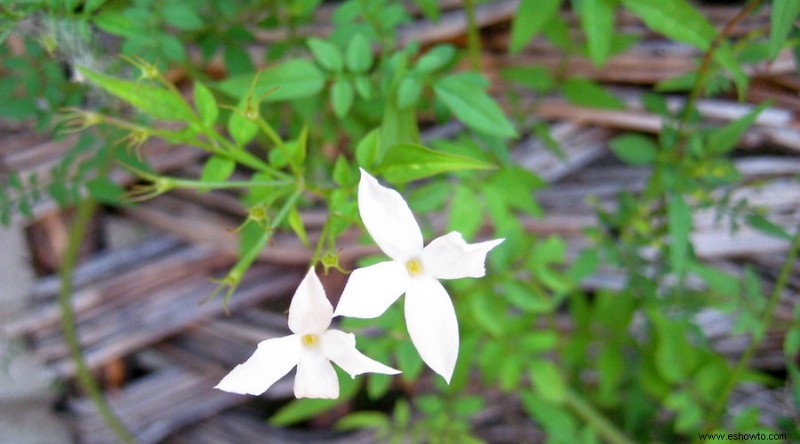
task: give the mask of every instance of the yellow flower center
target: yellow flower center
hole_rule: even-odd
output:
[[[413,259],[407,262],[406,262],[405,266],[410,276],[414,277],[418,275],[422,272],[422,265],[419,259]]]
[[[319,339],[318,335],[316,335],[312,334],[302,335],[301,340],[302,344],[306,346],[314,346],[318,343]]]

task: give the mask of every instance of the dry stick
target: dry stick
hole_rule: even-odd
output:
[[[741,374],[748,365],[753,356],[763,339],[763,335],[759,337],[753,337],[732,371],[721,394],[713,407],[707,422],[706,430],[711,431],[716,427],[723,410],[731,393],[735,387]],[[800,245],[800,226],[798,226],[789,248],[786,260],[784,262],[770,297],[769,303],[760,320],[760,325],[766,330],[772,320],[776,308],[793,268]]]
[[[72,358],[76,365],[78,382],[90,398],[108,426],[114,431],[121,441],[128,443],[136,443],[135,439],[125,426],[112,410],[104,398],[103,393],[90,371],[83,355],[76,329],[76,320],[71,301],[73,289],[73,278],[72,273],[77,261],[81,244],[86,234],[87,223],[95,213],[98,204],[90,196],[78,205],[76,217],[70,228],[67,247],[60,270],[61,288],[59,296],[59,302],[61,309],[62,327],[66,343],[69,347]],[[105,164],[109,164],[108,159]]]
[[[684,134],[684,129],[691,115],[691,112],[702,91],[704,82],[709,70],[714,54],[718,48],[732,31],[737,24],[762,4],[764,0],[754,0],[746,6],[724,26],[712,42],[705,54],[698,69],[696,79],[678,124],[678,137],[676,141],[676,145],[680,158],[682,155],[686,141]]]

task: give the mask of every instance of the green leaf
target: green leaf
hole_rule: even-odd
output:
[[[468,299],[472,315],[476,323],[483,329],[494,336],[499,337],[503,336],[508,325],[508,314],[502,299],[494,296],[493,294],[474,294]]]
[[[586,35],[589,55],[595,66],[599,67],[603,65],[607,59],[610,53],[612,39],[614,35],[614,5],[608,0],[579,0],[577,11],[579,15],[582,27]]]
[[[345,117],[349,111],[353,103],[354,97],[354,91],[350,82],[345,79],[338,79],[333,85],[331,92],[331,100],[335,114],[340,119]]]
[[[690,245],[689,238],[692,226],[692,215],[691,210],[680,194],[675,194],[670,197],[668,204],[668,230],[670,237],[670,264],[673,271],[680,274],[685,270],[687,265]]]
[[[609,146],[613,153],[622,160],[631,165],[645,165],[652,164],[656,159],[658,151],[657,147],[650,137],[637,134],[625,134],[614,138],[610,141]]]
[[[484,91],[475,88],[471,79],[462,74],[456,74],[439,79],[436,83],[434,88],[437,98],[443,102],[457,118],[473,129],[486,134],[503,138],[517,137],[517,132],[494,100]]]
[[[380,144],[380,129],[374,129],[365,135],[358,143],[356,147],[355,154],[358,165],[366,169],[371,169],[377,164]]]
[[[296,206],[293,206],[289,212],[288,219],[289,226],[291,227],[294,232],[305,246],[308,247],[309,243],[308,236],[303,222],[300,214]]]
[[[397,91],[397,104],[400,109],[406,109],[414,106],[418,101],[422,91],[422,85],[413,77],[406,77],[401,81]]]
[[[361,74],[367,72],[373,63],[373,57],[369,42],[363,34],[358,33],[349,42],[346,52],[346,63],[349,70],[354,73]]]
[[[372,97],[372,83],[368,77],[358,76],[353,79],[354,80],[355,88],[359,96],[366,100],[370,100]]]
[[[260,96],[269,93],[264,97],[264,101],[269,102],[292,100],[312,96],[322,91],[325,85],[325,75],[310,60],[296,59],[281,64],[262,71],[254,88],[254,96]],[[241,98],[248,94],[254,79],[259,74],[254,73],[232,77],[216,84],[219,89],[232,97]]]
[[[95,25],[102,30],[110,34],[125,37],[139,36],[142,30],[141,24],[129,17],[123,14],[112,12],[103,12],[91,18]]]
[[[82,67],[78,67],[79,72],[90,81],[104,90],[130,104],[139,110],[157,119],[172,121],[195,121],[194,112],[177,92],[153,86],[145,83],[128,81],[104,75]]]
[[[770,26],[769,50],[770,58],[776,57],[783,46],[787,36],[791,30],[800,11],[800,0],[774,0],[771,8],[770,17]]]
[[[461,232],[464,237],[471,238],[477,233],[481,226],[484,214],[481,210],[481,203],[475,193],[467,187],[462,185],[457,188],[455,193],[452,197],[449,216],[448,227],[448,231],[455,230]]]
[[[716,34],[715,28],[709,23],[705,17],[686,0],[621,0],[624,5],[637,16],[652,30],[662,34],[673,40],[686,43],[704,51],[708,49]]]
[[[505,79],[527,87],[538,92],[546,92],[552,90],[555,84],[553,77],[548,69],[542,66],[534,65],[530,66],[525,66],[505,68],[501,70],[501,77]]]
[[[562,372],[556,365],[549,361],[539,360],[535,360],[530,363],[530,368],[529,375],[534,388],[541,398],[549,402],[560,403],[566,398],[566,386],[562,376]]]
[[[236,164],[234,160],[217,155],[213,155],[207,160],[201,174],[201,180],[205,182],[222,182],[227,180],[233,172]]]
[[[587,79],[579,78],[570,78],[563,83],[562,88],[565,98],[573,104],[590,107],[610,109],[626,109],[623,102],[605,89],[597,84]]]
[[[219,115],[219,110],[216,100],[210,90],[205,85],[198,81],[196,81],[194,85],[194,98],[195,106],[200,116],[203,125],[207,127],[212,127]]]
[[[764,217],[753,212],[746,217],[746,221],[748,225],[766,234],[787,240],[791,240],[791,235],[782,227],[770,221]]]
[[[413,0],[414,3],[419,7],[423,14],[428,20],[433,21],[438,21],[440,17],[440,11],[438,3],[438,0]]]
[[[510,54],[516,54],[528,43],[557,12],[561,3],[560,0],[522,0],[519,5],[517,12],[512,23],[509,48]]]
[[[388,181],[395,184],[403,183],[451,171],[486,169],[496,168],[492,164],[468,157],[438,151],[416,144],[397,144],[389,148],[380,165],[375,172],[382,175]]]
[[[332,176],[335,182],[340,186],[346,186],[350,185],[354,182],[355,176],[352,172],[351,168],[345,156],[343,155],[339,155],[335,163],[333,170]]]
[[[706,140],[706,146],[709,152],[714,153],[723,153],[729,151],[734,148],[739,140],[748,128],[754,123],[758,116],[769,104],[763,103],[740,118],[729,123],[721,128],[713,130],[708,136]]]
[[[230,116],[228,123],[228,131],[235,141],[238,147],[242,147],[252,140],[258,132],[258,125],[250,119],[246,118],[244,114],[247,107],[247,99],[244,99]]]
[[[316,38],[311,38],[307,41],[307,45],[318,62],[325,68],[330,71],[338,72],[342,70],[343,66],[342,56],[340,50],[332,43]]]
[[[455,55],[456,51],[454,47],[450,45],[437,45],[420,57],[416,63],[415,67],[418,72],[425,73],[431,73],[444,67],[452,61]]]
[[[86,183],[87,189],[92,196],[99,201],[107,204],[118,205],[121,203],[121,197],[124,192],[123,188],[109,179],[104,177],[98,177]]]
[[[323,412],[330,410],[335,406],[344,404],[355,395],[359,387],[359,381],[347,376],[343,378],[339,378],[340,388],[340,396],[336,399],[316,399],[306,398],[296,399],[290,402],[283,407],[268,420],[271,424],[277,426],[285,426],[311,418]]]
[[[344,430],[358,430],[368,428],[373,428],[382,431],[388,430],[391,425],[389,418],[383,412],[364,411],[358,412],[349,414],[336,423],[336,428]]]
[[[203,28],[203,21],[197,13],[196,9],[192,7],[193,2],[168,2],[161,10],[161,17],[170,25],[180,30],[187,31],[197,30]]]

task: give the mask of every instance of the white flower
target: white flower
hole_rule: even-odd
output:
[[[432,241],[424,249],[421,231],[408,205],[397,191],[382,186],[362,168],[358,194],[360,215],[368,231],[378,245],[392,260],[355,270],[350,276],[334,315],[341,315],[362,318],[378,317],[405,292],[405,318],[410,337],[424,362],[449,383],[457,360],[459,344],[458,325],[454,308],[447,291],[437,279],[453,279],[467,277],[481,277],[485,275],[484,261],[487,253],[505,239],[499,239],[468,245],[459,232],[451,232]]]
[[[355,347],[355,335],[327,328],[331,322],[333,309],[325,294],[321,282],[312,268],[300,284],[290,304],[288,319],[289,328],[294,334],[284,337],[262,341],[252,356],[244,363],[236,366],[215,388],[225,391],[241,394],[260,395],[297,365],[294,388],[296,398],[336,398],[340,395],[337,375],[330,361],[334,362],[351,376],[369,372],[388,374],[396,374],[401,372],[364,356]]]

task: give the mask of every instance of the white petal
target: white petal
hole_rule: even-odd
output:
[[[472,244],[467,244],[460,233],[453,231],[430,242],[423,251],[422,260],[425,273],[440,279],[452,279],[468,277],[481,277],[485,275],[485,257],[490,250],[504,241],[504,239],[498,239]]]
[[[423,241],[420,229],[410,209],[404,199],[397,191],[381,186],[376,179],[361,168],[361,177],[359,185],[358,198],[359,210],[363,223],[374,240],[384,253],[393,259],[403,262],[412,259],[420,254],[423,246]]]
[[[290,335],[285,337],[270,339],[261,342],[252,356],[245,362],[236,366],[230,373],[223,378],[215,388],[232,393],[258,395],[264,392],[272,385],[291,370],[299,361],[301,344],[297,335]]]
[[[360,318],[372,318],[380,316],[401,295],[405,292],[410,278],[403,264],[393,261],[387,261],[354,270],[348,280],[334,314]]]
[[[297,398],[323,398],[334,399],[339,397],[339,386],[337,374],[328,359],[318,352],[304,352],[297,366],[297,373],[295,378],[294,393]]]
[[[387,366],[364,355],[355,348],[355,335],[351,333],[350,334],[337,330],[328,330],[322,335],[320,347],[325,356],[344,370],[353,378],[357,375],[367,373],[398,374],[400,371]]]
[[[458,355],[459,343],[458,323],[452,301],[443,286],[435,279],[428,277],[424,277],[413,280],[406,294],[405,307],[405,315],[408,332],[423,361],[432,369],[443,377],[449,383],[453,373]]]
[[[322,334],[330,324],[333,312],[333,308],[317,275],[312,267],[298,287],[294,295],[289,308],[288,323],[290,330],[297,335],[313,334]]]

